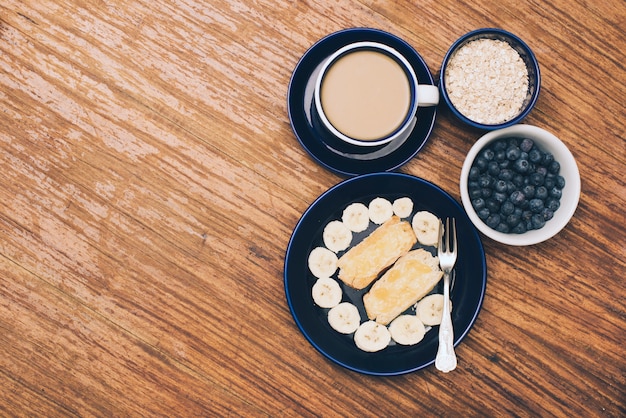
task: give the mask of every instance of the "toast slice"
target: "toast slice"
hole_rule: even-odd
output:
[[[364,305],[368,318],[384,325],[388,324],[399,315],[429,293],[442,278],[443,273],[440,269],[438,257],[434,257],[427,251],[421,248],[409,252],[403,256],[377,281],[363,298]]]
[[[379,276],[382,271],[393,264],[399,258],[408,252],[417,241],[415,234],[410,224],[393,215],[389,220],[382,224],[367,237],[340,257],[337,264],[339,269],[338,277],[346,284],[358,290],[366,287]]]

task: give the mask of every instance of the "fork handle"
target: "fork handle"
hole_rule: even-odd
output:
[[[437,369],[446,373],[455,369],[457,364],[457,359],[454,350],[453,341],[454,343],[454,335],[450,312],[449,287],[450,289],[450,273],[444,273],[444,300],[442,316],[442,321],[439,330],[439,346],[435,361],[435,365]]]

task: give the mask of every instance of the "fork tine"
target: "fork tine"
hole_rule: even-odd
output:
[[[446,218],[445,237],[445,249],[446,253],[449,253],[450,251],[450,218]]]
[[[438,254],[441,254],[443,251],[443,239],[444,231],[442,223],[439,223],[439,231],[438,250]]]
[[[453,218],[452,221],[452,232],[451,232],[453,244],[451,251],[456,253],[457,251],[457,242],[456,225],[455,218]],[[450,250],[450,246],[448,249]]]

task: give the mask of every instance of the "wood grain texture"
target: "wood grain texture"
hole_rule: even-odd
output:
[[[625,88],[626,8],[623,2],[547,1],[340,1],[336,2],[201,0],[108,2],[86,0],[3,1],[0,12],[0,416],[496,416],[626,416],[626,315],[623,273],[626,269]],[[493,25],[522,36],[539,58],[543,86],[537,106],[525,121],[559,135],[576,157],[582,178],[581,202],[570,224],[552,240],[530,247],[512,248],[484,239],[488,268],[488,285],[484,306],[472,331],[458,348],[459,367],[446,375],[432,368],[390,379],[352,373],[327,361],[301,335],[290,314],[283,290],[283,258],[292,230],[309,204],[341,178],[318,166],[299,145],[290,127],[286,106],[289,78],[300,57],[313,43],[331,32],[348,27],[375,27],[399,35],[418,50],[436,77],[449,44],[467,31]],[[460,201],[458,182],[463,158],[480,133],[463,128],[442,108],[427,146],[400,170],[434,182]]]

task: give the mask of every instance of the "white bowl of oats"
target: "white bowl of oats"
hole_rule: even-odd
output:
[[[540,73],[537,59],[529,47],[519,37],[502,29],[484,28],[467,33],[456,41],[450,48],[444,58],[441,69],[439,86],[443,100],[455,116],[467,125],[484,130],[492,130],[504,128],[519,123],[532,110],[538,98],[540,87]]]

